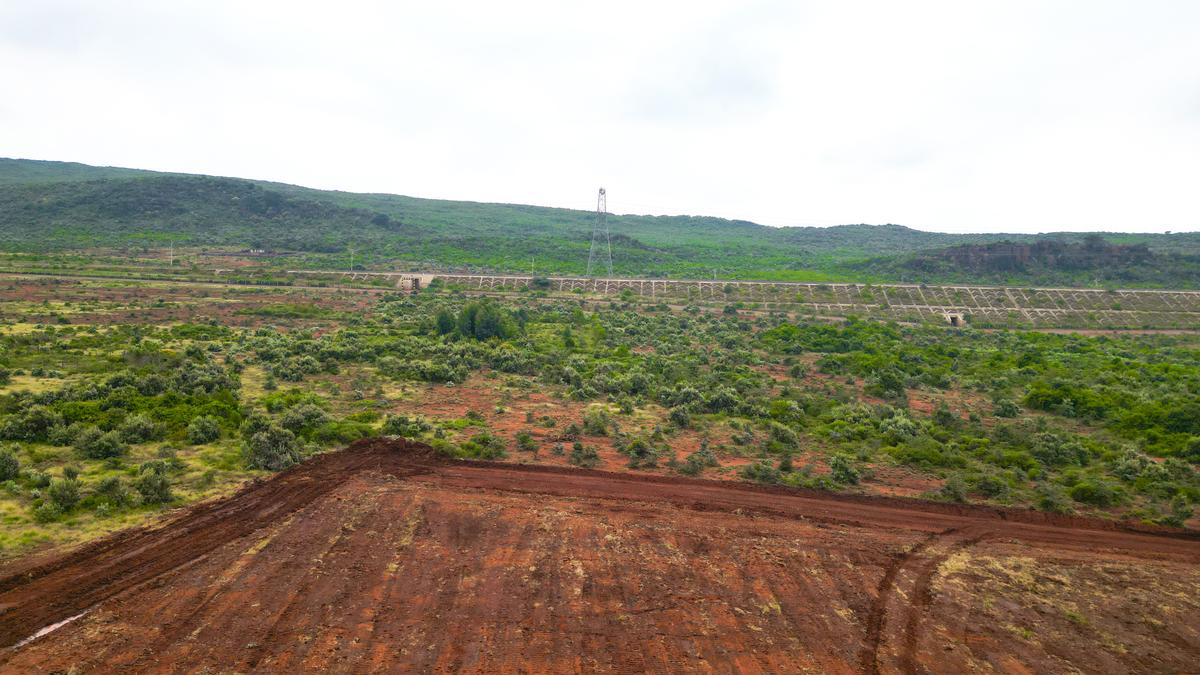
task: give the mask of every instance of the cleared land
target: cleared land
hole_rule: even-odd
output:
[[[0,641],[11,646],[56,621],[78,619],[0,656],[0,667],[11,671],[92,670],[196,671],[555,670],[805,672],[963,672],[984,668],[1006,671],[1187,671],[1200,659],[1200,539],[1113,523],[991,508],[920,503],[694,480],[445,460],[414,444],[372,439],[310,461],[227,499],[195,506],[164,527],[125,533],[61,557],[16,563],[0,582]]]

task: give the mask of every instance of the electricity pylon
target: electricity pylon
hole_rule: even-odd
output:
[[[599,189],[595,224],[593,229],[586,276],[592,276],[601,237],[603,235],[604,257],[608,277],[613,277],[611,246],[606,209],[606,192],[603,187]]]

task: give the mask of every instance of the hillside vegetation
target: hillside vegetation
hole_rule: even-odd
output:
[[[344,267],[351,247],[365,267],[410,263],[500,271],[529,271],[531,263],[544,274],[580,274],[585,268],[594,216],[590,211],[515,205],[421,199],[397,195],[343,193],[249,180],[95,167],[70,163],[0,159],[0,249],[11,252],[51,252],[85,248],[160,248],[167,245],[306,252],[315,266]],[[825,228],[777,228],[711,217],[611,215],[614,272],[624,276],[704,277],[821,280],[957,282],[976,281],[1017,284],[1100,284],[1194,287],[1200,282],[1200,233],[1161,235],[958,235],[924,232],[897,225],[848,225]],[[1032,251],[1011,265],[1013,249]]]

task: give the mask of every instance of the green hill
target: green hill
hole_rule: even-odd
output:
[[[541,274],[584,272],[595,214],[588,211],[516,205],[422,199],[397,195],[345,193],[243,179],[165,173],[57,162],[0,159],[0,249],[12,252],[49,252],[88,248],[158,248],[173,242],[176,246],[258,248],[309,253],[313,265],[344,266],[346,249],[354,247],[364,265],[388,265],[404,262],[505,271],[528,271],[531,260]],[[1115,271],[1103,260],[1097,269],[1082,267],[1059,270],[1052,264],[992,272],[948,262],[936,252],[954,247],[979,247],[999,242],[1032,243],[1043,241],[1081,244],[1084,234],[1034,235],[955,235],[920,231],[897,225],[848,225],[825,228],[773,228],[749,222],[708,217],[610,215],[614,268],[619,275],[745,278],[813,280],[840,279],[930,281],[1009,277],[1030,283],[1049,278],[1088,283]],[[1123,274],[1128,283],[1196,286],[1192,256],[1200,255],[1200,233],[1165,235],[1103,235],[1108,244],[1144,245],[1149,256],[1122,264],[1155,270],[1155,274]]]

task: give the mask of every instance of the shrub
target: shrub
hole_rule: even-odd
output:
[[[198,416],[191,421],[186,429],[187,439],[190,444],[195,445],[201,445],[213,442],[219,439],[221,434],[221,429],[219,423],[214,417],[208,416]]]
[[[36,522],[45,524],[57,520],[62,514],[61,509],[52,502],[45,502],[37,506],[33,511],[33,516]]]
[[[938,426],[947,429],[956,429],[962,421],[943,401],[935,410],[932,416],[933,422]]]
[[[526,430],[524,430],[517,433],[515,436],[516,445],[518,450],[527,452],[531,452],[538,449],[538,445],[531,432]]]
[[[1089,454],[1082,444],[1076,439],[1066,438],[1053,433],[1046,432],[1037,434],[1031,452],[1034,457],[1045,465],[1055,467],[1086,464],[1089,458]]]
[[[989,498],[1003,498],[1008,496],[1009,492],[1009,487],[1008,483],[998,476],[991,474],[984,474],[975,481],[975,489],[980,493]]]
[[[20,474],[20,461],[11,450],[6,449],[0,452],[0,482],[17,479]]]
[[[594,447],[584,445],[577,441],[573,445],[568,461],[573,465],[584,468],[592,468],[598,465],[600,460],[598,453]]]
[[[286,469],[300,461],[300,446],[294,434],[290,431],[270,424],[264,429],[256,433],[247,443],[244,452],[248,467],[275,471]]]
[[[98,495],[105,497],[114,504],[119,506],[128,502],[129,498],[128,492],[124,484],[119,477],[114,476],[110,476],[101,480],[96,489]]]
[[[1193,437],[1189,442],[1185,448],[1183,454],[1184,458],[1193,463],[1200,464],[1200,437]]]
[[[321,408],[309,402],[291,407],[282,417],[281,424],[283,428],[296,434],[304,434],[330,421],[330,416]]]
[[[1071,487],[1068,494],[1075,501],[1099,507],[1110,507],[1119,501],[1120,495],[1118,490],[1106,482],[1098,480],[1082,480]]]
[[[1012,418],[1016,417],[1020,414],[1021,410],[1017,403],[1009,399],[1001,399],[996,402],[994,412],[995,416],[1005,418]]]
[[[66,512],[73,508],[80,500],[79,485],[76,480],[67,479],[53,481],[48,488],[47,493],[51,501],[59,508],[61,512]]]
[[[173,498],[170,481],[165,472],[154,468],[144,468],[141,474],[134,483],[134,487],[141,496],[144,503],[151,504],[160,504],[170,502]]]
[[[421,417],[411,418],[404,415],[387,416],[381,430],[382,435],[400,436],[407,438],[417,438],[432,429],[432,425]]]
[[[461,450],[466,456],[486,460],[500,459],[506,456],[504,441],[491,433],[485,431],[475,435],[469,440],[461,445]]]
[[[119,435],[121,440],[127,443],[135,444],[147,442],[154,440],[158,437],[158,428],[147,416],[139,414],[128,416],[118,430]]]
[[[691,424],[691,417],[687,409],[683,407],[677,407],[671,409],[669,416],[671,423],[680,428],[688,428]]]
[[[43,441],[47,439],[51,430],[63,423],[62,416],[43,405],[32,405],[21,412],[10,416],[0,427],[0,438],[29,441]]]
[[[248,440],[258,433],[267,429],[272,425],[270,418],[258,412],[253,412],[242,423],[239,430],[244,439]]]
[[[830,460],[829,464],[831,472],[831,478],[838,483],[847,484],[857,484],[861,478],[859,470],[854,466],[850,459],[842,455],[834,455]]]
[[[583,419],[583,433],[596,436],[605,436],[608,432],[608,428],[611,423],[611,420],[606,410],[595,408],[585,412]]]
[[[946,500],[958,503],[962,503],[966,501],[967,495],[967,487],[961,477],[954,475],[949,478],[938,491],[938,496]]]
[[[630,458],[628,464],[629,468],[654,468],[657,464],[658,454],[652,446],[640,437],[630,442],[624,449],[625,454]]]
[[[781,480],[781,474],[778,468],[774,467],[770,463],[759,461],[745,466],[739,471],[739,475],[746,480],[750,480],[762,483],[779,483]]]
[[[60,424],[51,428],[47,435],[47,442],[52,445],[59,446],[66,446],[73,445],[75,440],[79,433],[84,427],[79,423],[75,423],[70,425]]]
[[[75,439],[74,446],[78,453],[86,458],[95,459],[101,459],[124,456],[129,449],[115,430],[103,434],[97,427],[90,426],[82,429]]]
[[[1050,512],[1063,514],[1070,513],[1072,509],[1068,500],[1061,490],[1049,484],[1043,484],[1036,489],[1036,504],[1039,509]]]
[[[1176,495],[1171,501],[1170,506],[1171,512],[1161,517],[1158,522],[1162,524],[1174,527],[1184,527],[1185,523],[1192,517],[1194,510],[1184,495]]]
[[[916,422],[905,414],[896,414],[880,422],[879,431],[887,443],[898,444],[916,437],[920,430]]]

